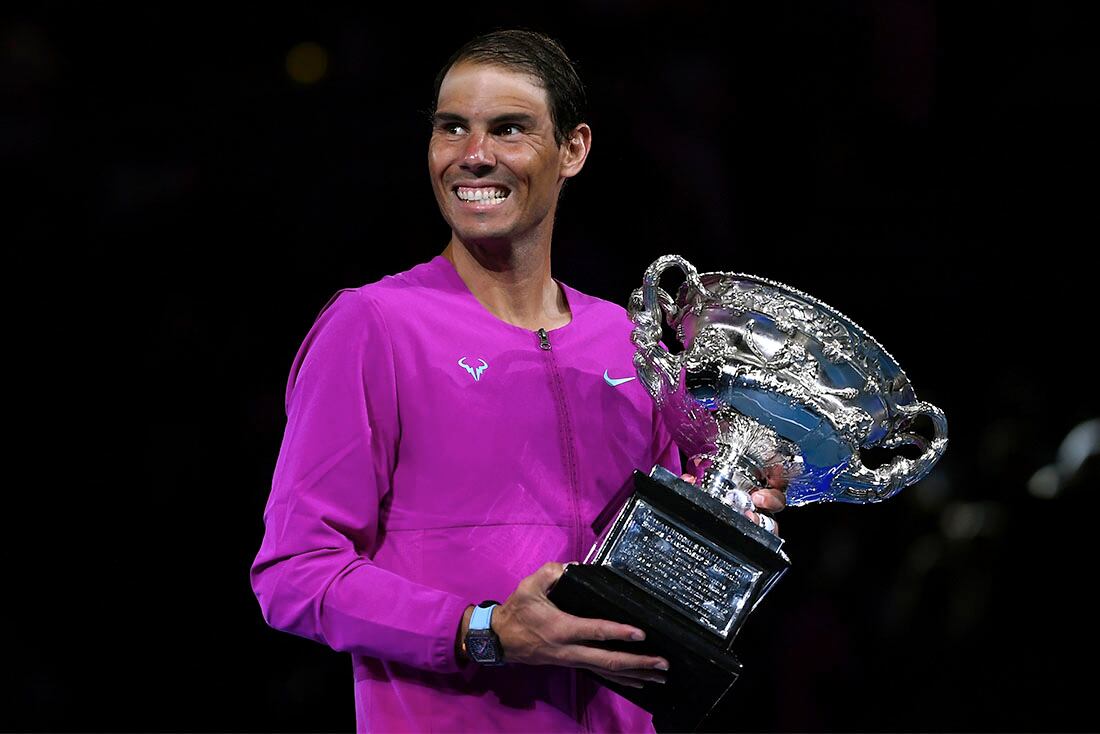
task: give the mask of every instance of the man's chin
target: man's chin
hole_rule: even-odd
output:
[[[512,248],[514,240],[511,236],[505,236],[501,235],[495,236],[481,235],[477,236],[473,235],[466,235],[456,232],[455,234],[461,243],[468,247],[490,252],[506,252]]]
[[[462,242],[466,244],[495,249],[507,246],[516,239],[516,232],[510,228],[490,227],[472,227],[458,228],[452,227],[453,234]]]

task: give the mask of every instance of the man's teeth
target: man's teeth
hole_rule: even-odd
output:
[[[501,202],[507,197],[509,192],[507,190],[490,187],[458,187],[457,194],[460,199],[464,201],[482,201],[495,204]]]

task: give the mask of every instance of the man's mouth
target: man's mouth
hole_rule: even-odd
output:
[[[494,186],[472,187],[457,186],[454,190],[458,198],[463,201],[477,204],[494,205],[500,204],[509,196],[510,192],[507,188]]]

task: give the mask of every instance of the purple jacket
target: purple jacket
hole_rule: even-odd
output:
[[[647,472],[656,462],[678,472],[679,456],[638,379],[616,384],[613,379],[634,376],[631,324],[623,308],[563,286],[573,321],[548,333],[549,349],[541,348],[538,334],[496,319],[474,298],[450,263],[441,256],[401,274],[336,294],[319,315],[293,361],[286,392],[287,423],[264,516],[266,532],[251,571],[253,588],[269,625],[352,654],[358,731],[653,731],[649,714],[571,669],[551,666],[460,667],[453,656],[456,631],[465,606],[487,599],[504,600],[522,579],[547,561],[582,560],[597,537],[592,524],[637,468]]]

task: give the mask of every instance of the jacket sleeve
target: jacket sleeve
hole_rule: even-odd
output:
[[[286,390],[287,422],[264,515],[265,534],[251,570],[251,584],[267,623],[277,629],[321,642],[336,650],[380,658],[440,672],[455,672],[454,640],[466,601],[450,593],[413,582],[372,563],[379,535],[379,506],[391,486],[400,431],[393,351],[383,314],[367,294],[347,288],[333,296],[310,329],[293,362]]]

